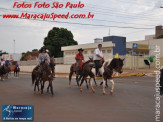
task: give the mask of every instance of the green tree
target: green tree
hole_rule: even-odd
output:
[[[6,52],[2,52],[4,51],[0,50],[0,56],[2,56],[4,54],[9,54]]]
[[[44,42],[44,44],[43,42],[45,48],[49,49],[50,53],[50,56],[61,57],[63,57],[63,51],[61,51],[61,47],[64,46],[76,45],[78,44],[77,41],[76,42],[73,38],[73,34],[70,32],[72,31],[70,31],[65,28],[63,28],[53,27],[53,29],[49,31],[47,37],[45,37]]]

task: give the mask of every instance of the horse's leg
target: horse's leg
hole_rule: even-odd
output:
[[[105,88],[105,86],[106,82],[105,84],[106,80],[107,79],[103,79],[103,92],[104,96],[106,93]]]
[[[38,93],[41,94],[41,91],[39,87],[39,81],[41,80],[37,80],[37,81]]]
[[[47,88],[47,93],[49,93],[49,92],[50,82]]]
[[[86,78],[85,80],[87,89],[89,89],[88,84]],[[89,81],[90,81],[90,80],[89,79]]]
[[[108,83],[106,78],[106,89],[108,87]]]
[[[98,86],[95,79],[95,75],[93,78],[93,79],[96,86]]]
[[[34,95],[36,93],[36,89],[37,81],[35,81],[34,90]]]
[[[43,90],[44,86],[42,85],[44,85],[44,81],[41,81],[41,94],[43,94]]]
[[[84,82],[84,76],[82,79],[79,87],[81,92],[83,91],[82,88],[83,80]]]
[[[112,84],[111,91],[110,89],[110,94],[113,94],[114,86],[114,81],[111,79],[110,81]]]
[[[71,87],[71,80],[73,73],[73,71],[70,71],[69,78],[69,87]]]
[[[92,77],[90,80],[90,85],[93,93],[95,93],[95,89],[93,88],[92,81]]]
[[[51,93],[53,97],[54,92],[53,94],[53,87],[52,82],[51,80],[49,84],[51,88]]]

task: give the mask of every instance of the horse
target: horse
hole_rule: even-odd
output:
[[[14,75],[15,77],[19,77],[20,68],[15,66],[14,71]]]
[[[36,85],[39,93],[40,95],[41,93],[41,92],[39,88],[39,83],[40,79],[38,70],[39,68],[39,66],[37,66],[33,69],[32,74],[32,85],[35,84],[34,87],[34,95],[36,92]],[[55,76],[55,60],[52,56],[52,58],[50,58],[50,67],[52,71],[52,75]],[[48,93],[49,91],[49,89],[50,85],[48,85],[47,90]]]
[[[97,87],[97,85],[95,80],[95,76],[93,72],[92,73],[92,69],[95,65],[93,61],[93,64],[92,62],[88,62],[90,63],[86,63],[82,68],[82,71],[80,76],[77,82],[79,82],[81,79],[81,82],[79,86],[81,93],[83,91],[82,86],[84,79],[86,82],[86,78],[89,76],[90,76],[89,83],[89,84],[91,87],[93,93],[95,93],[95,90],[92,85],[92,77]]]
[[[84,63],[85,62],[81,62],[81,64],[79,66],[79,75],[76,75],[76,80],[78,87],[79,85],[79,81],[81,80],[78,80],[78,79],[82,72],[83,68],[85,65],[91,63],[89,62],[93,63],[93,58],[89,57],[89,60],[88,61]],[[69,87],[71,87],[71,80],[73,73],[76,73],[76,63],[72,64],[70,68],[69,79]],[[85,78],[85,81],[88,89],[88,87],[87,80]],[[94,79],[95,84],[97,85],[96,81]]]
[[[4,65],[0,67],[0,74],[1,80],[8,79],[8,75],[11,71],[10,67],[9,67],[5,65]]]
[[[108,62],[107,61],[104,65],[103,80],[103,86],[102,90],[104,95],[106,94],[105,87],[107,80],[108,79],[110,79],[110,81],[112,84],[111,91],[110,89],[110,94],[113,94],[114,86],[114,82],[112,78],[113,73],[113,69],[114,70],[119,73],[122,73],[123,72],[122,68],[124,64],[123,63],[124,59],[116,58],[112,59],[112,60],[108,66]]]
[[[6,72],[5,71],[5,66],[3,65],[4,66],[0,66],[0,73],[1,81],[5,80],[3,78]]]
[[[40,77],[41,89],[41,94],[43,94],[44,85],[46,81],[49,81],[49,88],[50,86],[52,97],[54,93],[53,92],[53,87],[52,83],[53,79],[53,73],[52,75],[51,70],[48,64],[46,63],[45,62],[45,61],[41,63],[38,71],[41,76],[38,77]]]

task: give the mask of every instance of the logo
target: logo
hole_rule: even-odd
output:
[[[10,121],[8,120],[13,121],[32,121],[33,119],[33,105],[2,105],[2,120],[5,121],[5,120]]]
[[[133,48],[137,49],[138,48],[138,44],[137,43],[133,43]]]

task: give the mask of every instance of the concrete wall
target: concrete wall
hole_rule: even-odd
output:
[[[131,56],[128,56],[124,57],[121,58],[125,58],[124,62],[124,67],[122,68],[127,69],[136,69],[147,68],[149,67],[145,65],[144,60],[145,57],[139,56],[133,56],[135,57]],[[68,73],[70,72],[70,68],[71,64],[57,64],[55,68],[55,72],[58,73]],[[32,71],[36,65],[29,65],[27,66],[20,66],[20,70],[26,72],[32,72]],[[163,66],[163,56],[160,60],[161,66]],[[155,63],[154,61],[151,65],[151,68],[154,68],[155,67]],[[111,60],[110,58],[109,63]],[[94,68],[93,71],[94,73]]]
[[[21,66],[29,66],[38,65],[38,61],[36,60],[33,60],[29,61],[20,61],[17,63]],[[64,59],[62,58],[55,58],[56,64],[63,64],[64,62],[63,63]]]

